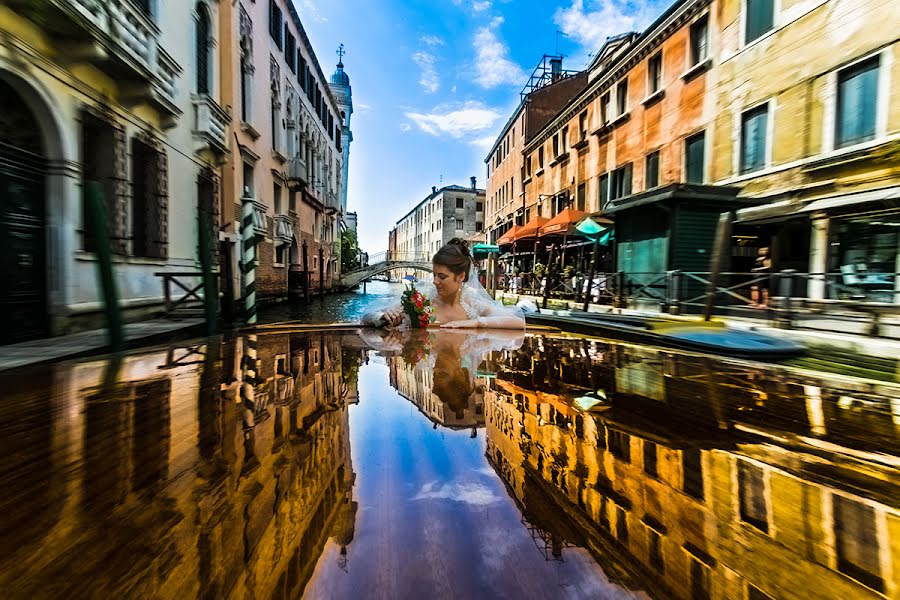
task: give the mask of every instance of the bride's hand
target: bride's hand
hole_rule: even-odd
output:
[[[400,311],[388,309],[384,313],[384,317],[387,321],[388,325],[395,327],[401,325],[403,315]]]
[[[479,324],[478,320],[474,319],[464,320],[453,321],[445,323],[440,326],[442,328],[478,328]]]

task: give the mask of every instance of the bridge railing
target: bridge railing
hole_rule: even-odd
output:
[[[368,266],[384,262],[431,262],[431,257],[428,253],[418,252],[381,251],[381,252],[365,254],[358,270],[366,268]]]

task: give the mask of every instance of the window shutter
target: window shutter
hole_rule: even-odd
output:
[[[774,24],[774,0],[747,0],[746,4],[747,8],[746,23],[746,42],[748,43],[758,38],[773,28]]]
[[[851,68],[840,74],[839,81],[837,115],[837,146],[842,147],[871,139],[875,137],[878,84],[879,59],[875,57]]]
[[[203,4],[198,4],[198,19],[196,29],[196,46],[197,74],[196,89],[198,94],[209,94],[209,52],[210,20],[208,12],[206,8]]]

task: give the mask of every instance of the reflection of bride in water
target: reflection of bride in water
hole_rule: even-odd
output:
[[[454,238],[434,255],[432,262],[434,277],[433,284],[422,291],[431,302],[434,310],[432,314],[441,328],[470,328],[521,329],[525,327],[524,314],[520,308],[505,306],[490,297],[479,282],[472,257],[466,242],[458,238]],[[398,302],[386,308],[372,312],[364,316],[362,321],[364,325],[397,327],[409,324],[409,319]]]
[[[473,428],[473,437],[476,428],[484,424],[483,395],[484,387],[478,376],[479,367],[495,351],[519,349],[524,340],[524,332],[512,331],[471,332],[435,329],[430,330],[386,331],[367,331],[362,337],[374,349],[386,354],[391,365],[391,383],[404,396],[411,401],[433,422],[454,429]]]

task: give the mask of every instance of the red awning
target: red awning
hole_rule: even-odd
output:
[[[522,240],[523,239],[536,238],[541,227],[548,223],[550,219],[540,216],[535,216],[524,225],[519,230],[514,236],[514,241]]]
[[[576,224],[588,216],[585,212],[575,209],[567,208],[548,221],[545,225],[540,228],[539,235],[557,235],[572,234]]]
[[[514,225],[496,241],[497,245],[509,245],[513,243],[515,236],[521,228],[520,226]]]

